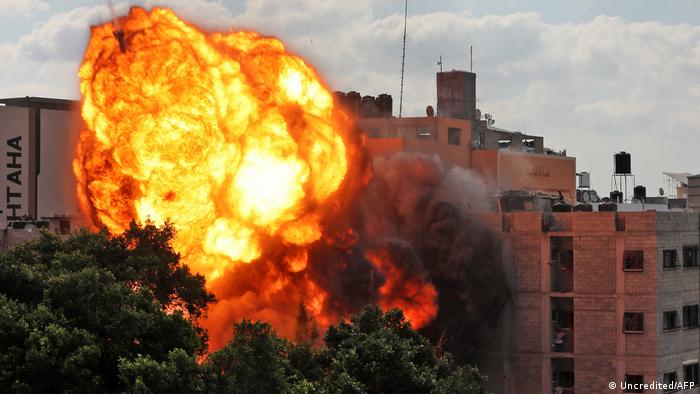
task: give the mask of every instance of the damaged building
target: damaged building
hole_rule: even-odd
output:
[[[675,199],[644,199],[644,203],[603,201],[577,182],[576,159],[545,147],[543,137],[494,127],[492,118],[476,109],[476,74],[460,70],[437,73],[437,103],[427,107],[425,116],[396,118],[392,113],[392,96],[363,96],[357,92],[336,92],[335,100],[358,119],[358,126],[366,135],[366,148],[373,159],[387,158],[399,152],[414,152],[437,156],[447,166],[460,166],[479,174],[493,198],[493,210],[474,213],[502,239],[502,260],[512,294],[494,329],[495,340],[486,349],[480,367],[489,377],[489,390],[498,393],[583,393],[608,392],[608,382],[696,382],[696,388],[685,393],[700,393],[698,382],[700,273],[698,266],[700,176],[684,173],[684,188]],[[76,147],[81,122],[78,102],[27,97],[0,100],[0,134],[3,140],[5,171],[0,192],[4,194],[0,223],[4,250],[34,237],[41,227],[65,234],[81,225],[70,152]]]
[[[495,336],[480,364],[481,370],[489,376],[489,389],[496,393],[566,393],[623,392],[620,383],[650,383],[694,382],[694,388],[680,391],[686,393],[700,393],[698,362],[700,351],[700,271],[698,264],[700,193],[700,177],[685,172],[678,198],[647,197],[644,187],[635,187],[634,197],[626,201],[618,190],[603,200],[590,188],[588,175],[576,174],[576,159],[546,148],[542,137],[494,128],[491,116],[482,116],[476,108],[476,74],[463,71],[437,72],[437,112],[429,105],[424,117],[359,116],[359,127],[366,133],[368,150],[374,158],[387,157],[397,152],[415,152],[439,156],[446,165],[468,168],[481,175],[494,199],[494,211],[477,214],[502,238],[503,263],[513,295],[494,328]],[[617,390],[608,390],[609,381],[618,383]]]

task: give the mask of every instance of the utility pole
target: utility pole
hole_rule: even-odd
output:
[[[404,23],[403,42],[402,57],[401,74],[400,97],[399,118],[403,117],[402,116],[402,110],[403,92],[404,80],[405,60],[406,38],[406,34],[407,12],[407,0],[405,0],[404,17]]]

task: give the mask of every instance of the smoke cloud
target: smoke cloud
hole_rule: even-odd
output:
[[[486,188],[480,178],[461,168],[446,169],[439,159],[417,154],[401,153],[387,159],[374,159],[372,179],[359,193],[351,206],[326,227],[328,235],[308,249],[308,267],[292,273],[282,257],[290,253],[282,247],[265,249],[278,251],[276,255],[267,255],[255,262],[237,266],[214,283],[214,290],[220,301],[209,310],[210,318],[205,324],[210,331],[213,347],[218,347],[228,339],[232,322],[243,317],[270,321],[284,336],[299,338],[298,305],[304,306],[315,319],[315,327],[322,329],[336,318],[359,312],[366,304],[378,304],[384,308],[401,307],[414,325],[435,341],[442,338],[447,348],[461,360],[475,361],[510,294],[501,265],[500,241],[496,235],[480,223],[477,212],[489,209]],[[323,298],[313,298],[319,288],[323,290]],[[307,325],[305,314],[302,324]]]

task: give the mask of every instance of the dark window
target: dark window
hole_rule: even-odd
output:
[[[630,250],[628,251],[624,251],[623,261],[624,261],[623,269],[626,271],[643,271],[643,251],[639,250]]]
[[[683,267],[698,267],[698,246],[684,246],[683,249]]]
[[[574,371],[567,371],[559,370],[553,372],[553,378],[555,385],[559,386],[565,389],[570,389],[574,387]]]
[[[627,393],[644,393],[643,383],[644,385],[644,375],[630,375],[626,374],[625,377],[626,386],[625,391]]]
[[[675,371],[673,372],[664,373],[663,378],[663,383],[667,385],[670,385],[678,381],[677,374]],[[664,392],[668,392],[677,391],[674,387],[673,389],[668,388],[670,389],[665,389]]]
[[[627,333],[644,333],[644,317],[643,313],[633,312],[624,312],[624,331]]]
[[[673,269],[678,267],[677,262],[677,251],[675,250],[664,250],[663,253],[663,268],[666,269]]]
[[[502,140],[498,140],[499,149],[510,149],[512,141],[509,139],[500,139]]]
[[[684,381],[690,383],[694,383],[696,386],[700,384],[699,367],[698,363],[684,365],[683,370],[684,368]]]
[[[457,128],[448,128],[448,144],[453,145],[460,145],[460,137],[461,129]]]
[[[70,233],[71,228],[70,224],[70,220],[60,220],[59,223],[59,231],[61,235],[66,235]]]
[[[692,328],[700,326],[699,317],[699,305],[697,304],[695,305],[683,306],[683,326],[686,328]]]
[[[677,311],[666,311],[668,312],[663,312],[663,329],[666,330],[671,330],[679,328],[680,326],[678,319],[678,315]]]

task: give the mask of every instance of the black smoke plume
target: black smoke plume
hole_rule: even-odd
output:
[[[375,159],[373,180],[363,191],[358,202],[358,221],[356,226],[365,240],[392,242],[397,239],[403,240],[400,255],[411,256],[397,261],[410,261],[414,271],[419,263],[437,290],[439,311],[436,319],[421,331],[436,341],[441,338],[452,353],[463,361],[476,361],[486,341],[492,340],[497,320],[510,294],[502,267],[500,241],[497,235],[480,223],[477,212],[487,211],[489,206],[486,190],[481,180],[462,168],[444,169],[439,159],[417,154],[400,153],[387,160]]]

